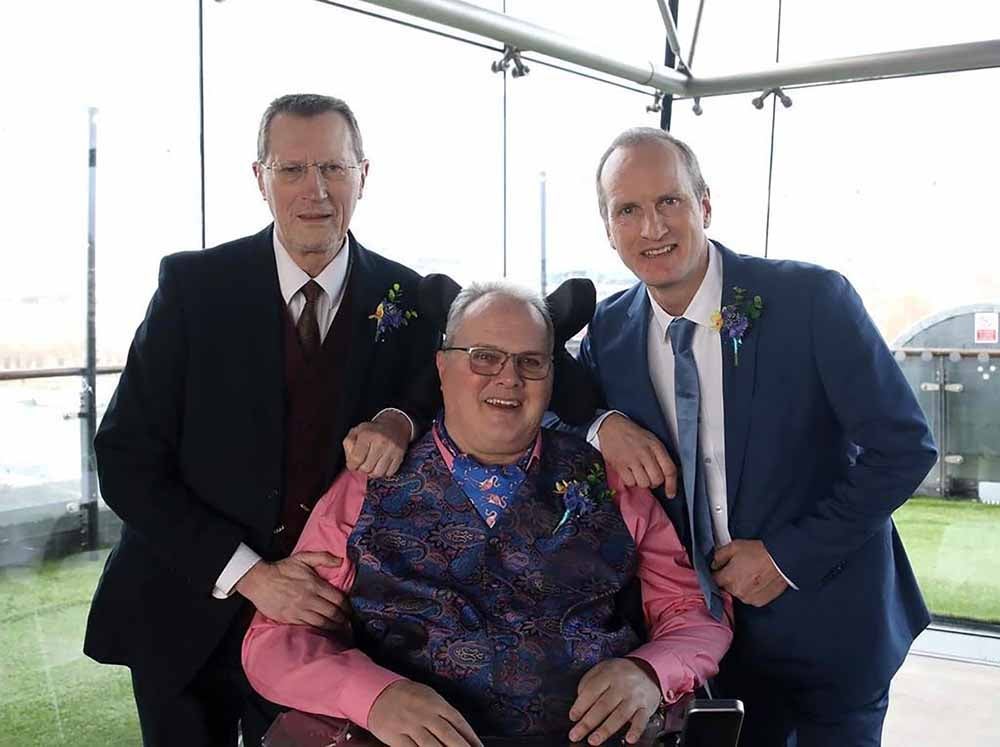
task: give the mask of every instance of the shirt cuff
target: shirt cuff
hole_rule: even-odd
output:
[[[262,558],[256,552],[241,542],[231,558],[216,581],[212,596],[218,599],[225,599],[232,595],[235,586],[242,578]]]
[[[774,560],[768,551],[768,556],[777,571],[789,586],[794,590],[798,591],[799,587],[786,576],[781,569]]]
[[[664,702],[668,705],[675,703],[685,694],[694,690],[698,684],[686,670],[676,655],[665,653],[662,649],[661,642],[646,644],[629,653],[626,658],[642,660],[655,672]]]
[[[372,419],[373,422],[382,414],[388,412],[393,412],[398,413],[406,419],[410,427],[410,437],[409,442],[412,443],[416,436],[415,425],[412,419],[408,415],[407,413],[397,408],[390,407],[381,409]]]
[[[602,424],[610,415],[617,414],[627,418],[624,414],[616,410],[610,410],[600,415],[592,424],[588,430],[586,438],[589,444],[600,451],[600,441],[598,436],[598,432]]]

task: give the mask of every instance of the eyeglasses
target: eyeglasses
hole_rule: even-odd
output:
[[[443,351],[459,351],[467,353],[470,368],[474,373],[485,376],[495,376],[501,372],[509,359],[513,358],[515,370],[522,378],[530,380],[540,380],[546,378],[550,370],[552,362],[552,356],[534,352],[518,353],[509,353],[492,347],[443,347]]]
[[[347,165],[331,161],[329,162],[309,162],[305,163],[291,162],[276,162],[269,164],[260,163],[261,167],[271,172],[276,180],[284,184],[294,184],[303,180],[310,167],[315,167],[323,179],[329,183],[346,181],[351,170],[360,170],[360,166],[354,165]]]

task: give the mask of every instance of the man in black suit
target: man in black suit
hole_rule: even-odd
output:
[[[331,627],[346,621],[345,598],[317,575],[314,568],[341,562],[324,552],[289,555],[314,503],[344,465],[378,476],[394,473],[421,422],[433,414],[407,395],[418,372],[431,365],[438,334],[415,313],[418,274],[361,247],[347,228],[369,172],[356,119],[343,100],[317,95],[290,95],[274,100],[261,120],[254,174],[275,221],[261,232],[211,249],[168,256],[161,263],[158,288],[134,340],[120,381],[95,441],[102,496],[125,523],[120,540],[109,557],[91,606],[84,651],[99,662],[129,665],[145,745],[235,745],[239,720],[246,745],[257,744],[267,724],[266,709],[253,700],[239,663],[239,644],[254,609],[279,622]]]

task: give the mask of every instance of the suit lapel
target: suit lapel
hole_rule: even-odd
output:
[[[749,432],[752,398],[754,390],[758,329],[759,320],[751,324],[744,336],[738,352],[738,365],[731,340],[720,334],[720,339],[723,367],[723,391],[725,430],[725,452],[728,504],[731,516],[738,495]],[[733,287],[745,288],[751,296],[759,290],[754,288],[744,260],[734,253],[716,242],[723,262],[723,287],[722,306],[733,303]]]
[[[364,388],[362,379],[366,371],[370,370],[370,363],[375,350],[376,321],[370,318],[393,281],[380,276],[370,255],[349,233],[350,266],[348,280],[351,294],[350,315],[351,335],[349,356],[345,366],[344,385],[339,397],[334,433],[344,433],[355,424],[358,406],[363,401],[362,392]],[[334,461],[338,464],[342,449],[339,440],[334,446],[338,456]]]
[[[628,322],[623,325],[623,333],[619,339],[620,351],[611,350],[608,360],[632,361],[633,365],[625,368],[624,372],[634,393],[634,413],[638,414],[647,429],[656,434],[667,447],[672,456],[676,456],[676,449],[670,437],[660,404],[652,384],[649,373],[648,337],[651,320],[650,302],[644,285],[638,284],[631,292],[633,296],[627,311]],[[634,357],[638,354],[638,360]]]
[[[281,294],[274,255],[273,228],[270,226],[254,237],[244,271],[244,284],[239,294],[250,301],[243,310],[244,329],[247,333],[250,370],[254,372],[253,388],[258,392],[256,411],[263,433],[275,440],[262,453],[273,454],[282,453],[285,410],[284,393],[284,360],[283,333],[285,307]]]

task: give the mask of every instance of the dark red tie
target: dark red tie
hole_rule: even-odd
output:
[[[313,359],[320,347],[321,339],[317,315],[317,303],[322,290],[321,286],[314,280],[311,279],[300,289],[306,300],[305,305],[297,322],[296,327],[303,351],[307,359]]]

